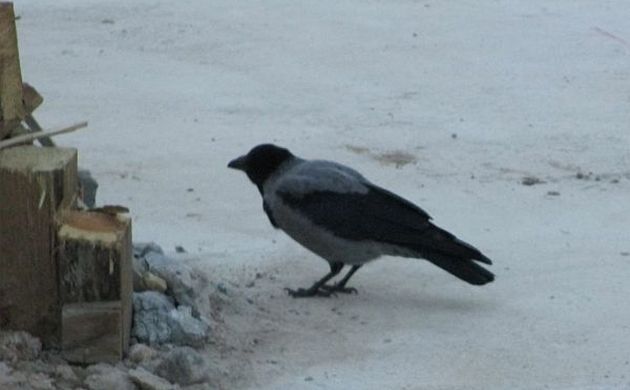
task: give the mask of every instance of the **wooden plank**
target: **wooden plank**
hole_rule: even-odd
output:
[[[0,139],[5,138],[12,130],[16,126],[24,119],[25,114],[22,91],[23,90],[20,66],[15,19],[13,4],[9,2],[0,2]]]
[[[118,215],[117,218],[124,218],[127,222],[127,231],[120,241],[121,258],[126,260],[121,263],[121,304],[122,326],[122,332],[123,352],[126,354],[129,348],[132,322],[133,308],[133,254],[131,218]]]
[[[126,245],[126,238],[130,231],[130,223],[127,217],[87,211],[68,210],[61,216],[58,234],[59,242],[58,254],[60,270],[60,292],[63,303],[73,303],[120,300],[122,289],[122,269],[130,259],[126,258],[128,254],[123,249]]]
[[[66,211],[60,218],[58,254],[60,273],[60,299],[65,304],[88,302],[100,302],[115,301],[120,302],[120,338],[118,342],[123,352],[127,351],[131,326],[132,304],[132,254],[131,221],[127,216],[86,211]]]
[[[89,364],[101,362],[116,363],[122,359],[125,351],[121,342],[123,329],[121,301],[111,301],[109,302],[101,302],[66,304],[62,307],[62,354],[65,359],[73,363]]]
[[[75,149],[41,148],[30,146],[18,146],[0,151],[0,313],[2,328],[28,331],[41,339],[46,346],[57,346],[60,340],[61,309],[59,302],[57,275],[58,269],[54,254],[56,247],[56,224],[57,212],[75,203],[77,188],[77,153]]]
[[[40,132],[44,130],[32,115],[33,111],[43,103],[43,98],[34,87],[27,83],[23,83],[23,98],[25,113],[24,120],[32,132]],[[37,139],[42,146],[51,147],[55,146],[55,144],[50,137],[41,137]]]
[[[26,115],[33,113],[33,111],[43,103],[43,98],[34,87],[27,83],[23,83],[23,89],[22,91],[25,114]]]
[[[23,134],[14,136],[10,139],[0,140],[0,149],[2,149],[17,145],[22,144],[26,142],[30,142],[35,139],[45,137],[49,137],[57,135],[75,131],[79,129],[87,127],[87,122],[81,122],[74,125],[67,127],[46,131],[42,131],[31,133],[27,131],[26,134]]]
[[[32,132],[40,132],[44,131],[43,129],[32,115],[28,113],[24,120]],[[43,146],[47,147],[51,147],[55,146],[55,144],[51,137],[43,136],[37,139],[39,143]]]

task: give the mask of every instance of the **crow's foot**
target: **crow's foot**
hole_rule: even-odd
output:
[[[295,289],[285,288],[285,289],[291,297],[296,298],[319,297],[329,297],[335,294],[334,292],[321,289],[315,289],[311,288],[307,289],[301,288]]]
[[[333,285],[325,285],[321,286],[321,289],[327,291],[325,292],[333,293],[354,294],[358,294],[358,290],[357,289],[353,287],[349,287],[341,286],[337,284]]]

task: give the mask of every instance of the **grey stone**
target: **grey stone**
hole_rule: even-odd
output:
[[[22,388],[30,388],[36,390],[55,390],[56,388],[52,379],[45,374],[41,373],[35,373],[28,375],[28,381],[27,379],[28,386]]]
[[[55,369],[54,365],[50,365],[43,361],[41,355],[40,358],[33,360],[20,360],[12,364],[12,368],[18,371],[29,373],[41,373],[45,374],[49,376],[53,376]]]
[[[189,347],[178,347],[168,352],[161,363],[157,366],[156,371],[157,374],[173,383],[185,386],[204,382],[208,380],[208,367],[202,355],[195,350]]]
[[[0,378],[9,376],[12,370],[4,361],[0,361]]]
[[[152,242],[133,243],[133,251],[134,255],[133,262],[133,281],[134,291],[139,292],[149,290],[145,277],[149,271],[149,267],[145,258],[149,254],[151,253],[159,255],[163,255],[164,253],[161,247],[157,243]]]
[[[149,362],[157,356],[158,352],[154,349],[145,344],[139,343],[131,346],[129,350],[128,356],[130,361],[136,364],[145,364]]]
[[[5,390],[54,390],[55,388],[53,381],[49,376],[44,373],[36,372],[27,372],[14,370],[4,362],[0,361],[0,389]]]
[[[148,270],[148,267],[142,265],[144,258],[134,258],[132,270],[133,270],[133,288],[134,292],[155,291],[162,293],[166,292],[168,288],[166,281]]]
[[[57,387],[66,388],[70,388],[79,385],[81,381],[80,380],[72,368],[68,365],[59,365],[55,367],[53,374],[56,380]]]
[[[168,343],[173,343],[178,345],[201,346],[207,341],[209,333],[209,325],[204,321],[193,317],[189,307],[181,306],[176,309],[172,302],[165,295],[152,291],[148,291],[140,293],[134,293],[133,297],[134,313],[132,335],[140,342],[152,345]]]
[[[42,348],[40,340],[23,331],[2,331],[0,334],[0,360],[11,362],[15,362],[19,360],[33,360],[38,358],[41,352]]]
[[[165,379],[158,376],[142,368],[136,368],[138,369],[133,369],[128,372],[129,376],[133,383],[137,385],[141,390],[172,390],[179,389],[180,387],[171,383]]]
[[[5,389],[3,388],[8,388],[9,385],[15,385],[15,379],[12,374],[12,370],[5,362],[1,361],[0,362],[0,388]]]
[[[198,296],[196,291],[202,290],[199,285],[202,281],[200,276],[192,270],[192,268],[186,264],[172,259],[162,254],[154,252],[150,252],[144,257],[150,271],[166,281],[168,288],[167,293],[174,298],[177,304],[191,307],[193,316],[198,318],[200,314],[195,301]]]
[[[27,378],[23,373],[19,372],[13,372],[10,370],[4,373],[0,370],[0,389],[7,390],[19,390],[27,388]],[[0,363],[0,365],[4,363]]]
[[[78,177],[82,194],[82,199],[85,205],[89,208],[93,208],[95,205],[97,189],[98,189],[98,184],[91,174],[90,170],[80,169],[78,171]]]
[[[132,263],[132,271],[133,289],[135,292],[139,292],[146,291],[146,286],[144,280],[144,274],[148,271],[148,267],[145,262],[143,257],[134,257]]]
[[[137,388],[130,379],[127,373],[116,367],[103,363],[91,366],[87,369],[88,375],[85,381],[85,385],[91,390],[136,390]]]
[[[202,347],[208,339],[209,333],[209,326],[205,321],[196,318],[192,316],[192,310],[190,307],[181,305],[175,310],[169,311],[170,323],[173,328],[172,337],[172,342],[178,345],[185,345],[197,347]]]
[[[134,256],[139,257],[144,257],[149,253],[153,253],[164,254],[163,250],[157,243],[153,242],[141,242],[137,243],[133,243],[133,248]]]
[[[170,311],[175,310],[175,306],[165,295],[152,291],[147,291],[133,294],[133,306],[134,310],[132,331],[131,335],[136,338],[139,342],[151,344],[161,344],[171,341],[171,330],[168,320]]]
[[[146,272],[142,277],[144,288],[145,286],[146,290],[157,291],[163,294],[167,290],[168,286],[165,280],[154,274],[150,272]]]

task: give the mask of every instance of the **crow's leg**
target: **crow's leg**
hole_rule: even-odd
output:
[[[358,269],[362,267],[362,265],[353,265],[344,277],[337,283],[331,286],[324,285],[320,287],[326,291],[332,293],[358,293],[357,288],[350,287],[346,287],[347,282]]]
[[[326,282],[335,276],[341,271],[343,267],[343,263],[330,263],[331,271],[321,279],[314,283],[311,287],[307,289],[301,288],[293,290],[295,289],[284,288],[293,298],[306,297],[321,296],[328,297],[334,293],[322,289]]]

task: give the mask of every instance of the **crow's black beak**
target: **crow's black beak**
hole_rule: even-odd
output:
[[[237,158],[229,162],[228,167],[231,168],[243,171],[245,171],[247,167],[247,156],[244,155]]]

